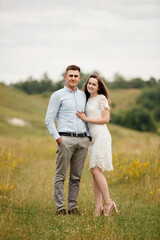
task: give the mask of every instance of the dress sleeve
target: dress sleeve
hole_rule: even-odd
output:
[[[108,108],[110,111],[110,107],[107,99],[104,95],[100,95],[99,103],[99,107],[102,112],[104,109],[104,108]]]

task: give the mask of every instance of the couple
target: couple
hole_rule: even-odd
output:
[[[57,143],[57,156],[54,189],[54,198],[58,214],[66,215],[66,210],[64,204],[64,184],[68,167],[70,165],[69,183],[68,190],[68,214],[73,214],[80,215],[79,211],[77,207],[77,201],[81,176],[89,145],[89,151],[90,169],[93,176],[93,181],[95,200],[95,216],[99,216],[103,214],[105,216],[110,216],[113,208],[117,214],[118,210],[115,204],[110,197],[107,183],[102,171],[107,170],[113,170],[111,150],[111,137],[106,125],[110,118],[109,95],[107,90],[101,78],[94,74],[91,75],[84,87],[84,92],[80,91],[77,86],[81,78],[80,75],[80,67],[73,65],[71,65],[66,68],[66,74],[64,77],[66,81],[64,88],[53,93],[50,99],[46,116],[46,125],[51,135],[53,136]],[[56,117],[58,128],[58,132],[57,130],[54,121]],[[103,206],[102,197],[104,201],[104,205]],[[85,110],[87,115],[84,114]]]

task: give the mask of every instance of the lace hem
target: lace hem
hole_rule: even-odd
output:
[[[113,166],[111,165],[112,166],[107,166],[105,165],[104,167],[104,164],[96,163],[90,163],[89,168],[89,169],[93,168],[97,166],[98,167],[103,171],[107,171],[105,170],[109,171],[113,171]]]

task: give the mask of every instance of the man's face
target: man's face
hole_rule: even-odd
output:
[[[68,71],[67,72],[65,77],[64,75],[64,77],[66,81],[66,86],[72,90],[75,90],[76,89],[79,82],[81,78],[80,76],[80,72],[77,70],[70,70]]]

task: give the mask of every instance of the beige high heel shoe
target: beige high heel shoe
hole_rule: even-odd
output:
[[[111,205],[109,205],[105,204],[104,207],[104,211],[103,212],[104,216],[110,216],[113,209],[114,209],[115,212],[118,213],[118,207],[117,209],[116,205],[114,201],[112,201]]]
[[[97,217],[103,214],[103,207],[100,207],[95,209],[95,215],[94,213],[95,217]]]

